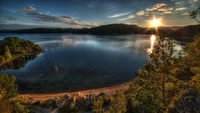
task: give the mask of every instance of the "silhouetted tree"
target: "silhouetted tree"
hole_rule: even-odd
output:
[[[189,17],[196,20],[200,25],[200,20],[197,19],[197,15],[200,14],[200,6],[198,9],[188,13]]]

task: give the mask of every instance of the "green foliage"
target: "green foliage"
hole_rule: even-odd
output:
[[[6,74],[1,74],[0,77],[0,113],[26,113],[27,111],[27,109],[26,111],[22,105],[21,105],[19,100],[15,98],[17,95],[17,85],[15,83],[15,79],[17,79],[13,76],[10,77]]]
[[[9,37],[5,38],[6,39],[0,41],[0,55],[3,55],[4,51],[4,46],[7,46],[9,49],[11,54],[24,53],[29,53],[34,52],[41,51],[41,47],[39,45],[35,44],[32,42],[28,40],[21,39],[17,37]]]
[[[34,105],[46,108],[51,108],[52,106],[52,100],[50,99],[51,100],[47,100],[45,101],[39,100],[32,104]],[[26,102],[27,104],[27,101]]]
[[[0,89],[1,91],[5,91],[6,92],[2,92],[0,95],[3,95],[1,96],[2,98],[1,99],[9,100],[17,96],[17,85],[15,83],[15,79],[17,79],[13,76],[9,77],[8,74],[3,74],[1,75],[0,76]]]
[[[103,96],[99,96],[98,99],[95,99],[92,104],[92,107],[93,111],[91,112],[98,113],[104,113],[105,111],[105,109],[104,109],[106,101],[108,101],[106,96],[104,94]]]
[[[5,61],[5,60],[4,56],[0,56],[0,63]]]
[[[126,99],[125,94],[123,90],[120,90],[119,92],[118,90],[116,94],[112,96],[108,95],[104,95],[100,96],[96,99],[93,101],[92,106],[92,112],[97,113],[125,113],[126,111]]]
[[[195,90],[200,97],[200,75],[199,74],[195,76],[195,78],[194,76],[190,82],[190,86],[193,90],[194,88],[194,92]]]
[[[12,57],[10,51],[10,50],[6,44],[4,47],[4,56],[6,60],[12,59],[10,58]]]
[[[154,48],[153,52],[150,55],[151,61],[144,65],[145,69],[138,69],[137,76],[130,85],[127,91],[116,96],[111,97],[113,99],[109,105],[108,110],[104,105],[104,99],[100,98],[94,101],[93,112],[103,113],[101,112],[110,113],[116,112],[123,113],[125,112],[130,113],[162,113],[167,112],[171,113],[175,112],[176,105],[179,100],[184,92],[189,89],[195,90],[200,97],[200,63],[199,65],[200,59],[200,35],[195,37],[195,41],[184,48],[185,51],[180,53],[183,55],[176,56],[174,48],[174,44],[173,40],[164,38],[166,37],[161,36],[158,40],[158,44]]]
[[[126,104],[127,104],[125,95],[123,90],[119,90],[121,91],[117,91],[116,95],[114,95],[114,97],[111,101],[112,104],[111,104],[106,112],[109,113],[125,113],[126,111]]]
[[[73,112],[77,111],[78,109],[75,104],[76,103],[71,102],[69,105],[69,109],[68,110],[70,113]]]

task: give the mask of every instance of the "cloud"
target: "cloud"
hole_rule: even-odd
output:
[[[97,5],[95,3],[91,3],[87,6],[90,8],[93,8]]]
[[[165,11],[167,12],[164,12],[164,14],[171,14],[173,12],[169,11]]]
[[[144,15],[146,13],[144,11],[140,11],[135,14],[139,15]]]
[[[147,11],[154,11],[158,9],[154,7],[153,7],[151,8],[146,8]]]
[[[175,4],[181,4],[181,2],[175,2]]]
[[[184,7],[180,7],[182,8],[176,8],[177,11],[181,11],[187,9]]]
[[[189,3],[193,3],[198,2],[198,0],[189,0]]]
[[[6,22],[4,20],[0,20],[0,24],[2,24]],[[0,29],[2,27],[1,25]]]
[[[32,21],[41,22],[49,22],[58,23],[62,23],[72,25],[79,25],[89,27],[94,27],[99,25],[95,23],[83,22],[78,22],[74,17],[68,16],[56,16],[48,14],[44,14],[36,12],[29,12],[25,14],[29,15],[31,17]]]
[[[151,8],[146,8],[147,11],[154,11],[160,8],[167,6],[167,4],[161,3],[157,4],[156,4]]]
[[[128,12],[126,13],[121,13],[110,16],[107,17],[109,18],[115,18],[124,16],[130,14]]]
[[[80,22],[79,24],[83,26],[92,27],[100,26],[100,24],[87,22]]]
[[[174,3],[177,5],[184,4],[186,2],[184,1],[178,1]]]
[[[18,18],[13,16],[7,16],[5,19],[7,20],[14,21],[18,20]]]
[[[18,11],[20,12],[33,11],[35,11],[37,9],[31,6],[28,7],[25,7]]]
[[[185,13],[181,14],[185,16],[189,15],[189,13],[187,12]]]
[[[174,8],[170,8],[164,7],[166,8],[161,8],[157,10],[163,12],[169,11],[172,11],[173,9]]]
[[[129,15],[128,17],[117,20],[120,21],[124,21],[135,18],[135,16],[133,15]]]
[[[167,4],[161,3],[154,5],[155,8],[160,8],[166,6],[167,6]]]

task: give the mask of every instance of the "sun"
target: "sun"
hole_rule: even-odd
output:
[[[154,16],[153,20],[149,21],[150,25],[150,27],[152,27],[156,28],[161,25],[161,17],[160,19],[156,19]]]

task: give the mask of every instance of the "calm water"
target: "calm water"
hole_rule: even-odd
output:
[[[86,89],[109,86],[123,83],[132,81],[136,77],[135,72],[137,72],[138,68],[143,68],[143,64],[150,60],[147,52],[147,48],[150,48],[150,35],[134,35],[112,36],[81,35],[67,34],[0,34],[0,40],[8,36],[16,36],[33,41],[41,46],[45,52],[37,55],[36,57],[32,57],[25,60],[17,61],[18,63],[12,64],[11,69],[5,69],[0,72],[1,73],[7,72],[10,75],[15,75],[17,78],[17,83],[21,92],[31,92],[35,91],[40,92],[51,92],[70,91],[75,90]],[[177,48],[180,49],[180,47],[177,43]],[[15,69],[13,65],[18,65]]]

